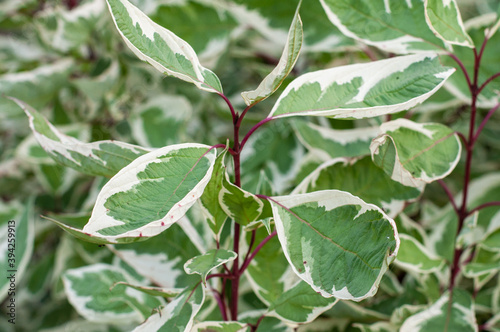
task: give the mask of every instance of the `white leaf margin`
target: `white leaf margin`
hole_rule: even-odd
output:
[[[355,78],[362,78],[364,83],[359,89],[358,94],[345,104],[361,102],[369,91],[379,83],[379,81],[397,72],[401,72],[413,64],[428,59],[432,60],[439,56],[435,53],[427,52],[426,53],[407,55],[366,63],[355,64],[321,70],[304,74],[291,82],[280,96],[270,113],[268,117],[278,118],[296,116],[323,116],[341,119],[343,118],[354,119],[359,119],[387,114],[395,113],[409,109],[423,102],[440,89],[450,75],[454,73],[456,69],[450,67],[443,67],[443,71],[434,75],[443,80],[430,91],[403,103],[360,108],[347,108],[349,107],[327,109],[319,111],[304,111],[274,115],[279,107],[281,100],[287,96],[292,89],[296,89],[306,84],[319,83],[321,91],[324,90],[334,83],[341,85],[350,82]]]
[[[370,147],[372,158],[379,153],[379,148],[387,142],[390,139],[395,147],[395,156],[396,158],[391,178],[396,181],[406,186],[418,188],[422,190],[425,185],[446,177],[454,170],[460,160],[462,150],[462,146],[457,134],[453,134],[459,147],[457,157],[450,164],[450,166],[446,172],[441,174],[429,175],[426,174],[425,170],[421,170],[421,174],[417,177],[415,177],[407,170],[403,166],[400,160],[397,148],[393,138],[386,132],[393,132],[401,128],[406,128],[422,134],[433,140],[433,131],[425,128],[426,125],[433,124],[431,123],[418,123],[402,118],[384,123],[380,127],[379,136],[372,140]]]
[[[305,194],[301,194],[271,197],[270,201],[275,222],[276,231],[284,253],[286,258],[295,274],[311,286],[313,289],[324,297],[335,297],[341,300],[347,300],[360,301],[374,295],[377,291],[383,276],[389,265],[393,262],[397,255],[400,245],[399,235],[394,220],[386,215],[380,208],[375,205],[367,203],[350,193],[338,190],[324,190]],[[283,223],[279,215],[278,207],[285,207],[288,209],[310,202],[315,202],[329,211],[345,205],[360,205],[361,208],[358,212],[358,216],[370,210],[375,210],[381,213],[384,218],[389,222],[394,231],[394,236],[396,243],[395,249],[391,255],[387,256],[381,268],[378,276],[371,288],[366,294],[360,297],[356,297],[349,293],[346,287],[339,290],[333,289],[328,292],[316,286],[309,273],[307,273],[307,269],[301,273],[295,268],[287,249],[289,246],[285,234]]]
[[[206,145],[193,143],[183,143],[158,149],[139,157],[122,169],[112,178],[105,184],[98,196],[89,222],[83,227],[83,232],[103,238],[109,241],[115,241],[119,238],[134,237],[149,237],[157,235],[182,218],[188,210],[202,194],[211,177],[215,161],[216,149]],[[123,225],[125,223],[107,215],[104,205],[108,198],[117,193],[129,190],[142,180],[137,179],[137,174],[143,170],[151,163],[157,162],[157,157],[162,156],[172,151],[186,148],[207,148],[207,153],[202,158],[207,158],[210,162],[210,166],[207,172],[200,182],[163,217],[139,228],[122,233],[118,235],[108,236],[98,233],[99,230],[119,225]]]

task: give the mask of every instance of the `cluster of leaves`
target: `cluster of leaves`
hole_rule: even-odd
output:
[[[0,297],[17,299],[17,324],[1,321],[0,330],[75,331],[291,331],[421,331],[500,331],[500,230],[499,89],[500,6],[498,2],[483,0],[468,4],[454,1],[310,0],[306,2],[249,0],[203,1],[104,0],[10,1],[0,4],[0,91],[9,98],[0,98],[0,214],[2,266],[8,262],[6,222],[16,220],[16,295],[10,294],[8,280],[0,280]],[[460,12],[470,15],[464,24]]]

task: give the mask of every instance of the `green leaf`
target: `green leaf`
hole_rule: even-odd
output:
[[[270,74],[265,77],[256,90],[249,91],[240,93],[248,106],[253,105],[265,99],[271,95],[280,87],[284,80],[292,70],[298,58],[303,40],[302,22],[299,13],[299,9],[301,4],[300,1],[298,6],[289,31],[286,44],[280,59],[277,65]]]
[[[210,179],[214,164],[216,151],[205,145],[187,143],[164,147],[137,158],[108,181],[99,194],[90,220],[85,226],[83,231],[96,236],[103,237],[110,241],[130,237],[150,237],[160,233],[183,217],[186,212],[202,194],[205,187]]]
[[[378,127],[361,128],[340,130],[328,128],[316,125],[307,121],[295,120],[293,123],[295,130],[302,144],[310,151],[321,157],[325,161],[333,158],[342,157],[356,157],[369,154],[369,148],[371,140],[377,136],[378,131]]]
[[[4,277],[0,279],[0,300],[3,301],[7,296],[8,305],[12,300],[16,301],[16,294],[19,290],[16,286],[21,281],[23,276],[30,261],[33,250],[35,233],[34,223],[33,206],[33,201],[31,198],[27,203],[23,205],[15,201],[7,203],[0,202],[0,242],[2,245],[2,253],[0,257],[0,265],[5,269],[3,273]]]
[[[133,283],[134,281],[125,271],[118,267],[101,263],[74,269],[67,270],[62,276],[67,296],[69,301],[78,312],[89,321],[125,324],[138,323],[148,317],[152,309],[159,306],[164,303],[155,298],[142,292],[126,287],[112,287],[116,282],[123,281]]]
[[[485,239],[481,241],[481,245],[488,250],[499,252],[500,252],[500,228],[488,235]]]
[[[248,332],[250,328],[247,324],[242,323],[233,321],[228,322],[222,321],[221,322],[217,321],[206,321],[204,322],[196,324],[192,327],[191,332]]]
[[[348,193],[335,190],[325,190],[307,194],[273,197],[271,201],[278,236],[286,257],[295,273],[323,296],[360,301],[375,294],[384,273],[397,254],[399,243],[396,227],[393,220],[387,217],[378,207],[368,204]]]
[[[408,318],[401,327],[400,332],[417,332],[421,331],[432,332],[448,332],[459,331],[463,332],[472,331],[478,331],[478,328],[475,316],[473,299],[467,292],[459,289],[454,289],[451,307],[449,303],[450,292],[445,292],[437,302],[427,309]],[[452,310],[448,311],[449,307]]]
[[[264,204],[259,198],[252,194],[231,183],[229,179],[227,172],[222,182],[222,189],[219,194],[219,202],[222,209],[227,215],[241,225],[245,225],[258,219],[263,210]]]
[[[474,48],[474,45],[470,37],[465,30],[456,0],[424,0],[425,14],[425,18],[430,28],[438,38],[442,39],[444,42],[465,47]]]
[[[339,300],[335,298],[326,298],[319,294],[304,281],[301,281],[279,296],[269,307],[269,313],[267,315],[276,317],[289,324],[307,323],[313,321],[321,314],[335,305]]]
[[[145,286],[141,286],[132,284],[125,282],[121,281],[114,284],[112,288],[122,285],[129,287],[142,292],[149,295],[154,296],[160,296],[166,298],[170,298],[175,297],[181,293],[183,289],[176,288],[176,289],[157,287]]]
[[[373,140],[370,148],[374,163],[381,168],[394,180],[406,186],[419,187],[445,177],[450,174],[458,163],[461,153],[461,145],[458,137],[453,130],[443,125],[435,123],[418,124],[406,119],[399,119],[382,124],[380,128],[381,134]]]
[[[420,273],[429,273],[438,272],[445,264],[444,259],[429,251],[425,246],[409,235],[400,233],[399,236],[401,242],[395,264],[405,270]]]
[[[373,62],[349,65],[307,73],[297,78],[289,84],[274,106],[269,116],[274,117],[307,116],[324,116],[340,119],[357,119],[377,116],[399,112],[409,109],[421,103],[437,91],[455,70],[441,65],[436,55],[423,54],[397,57]]]
[[[39,143],[44,149],[54,160],[62,165],[73,168],[80,172],[92,175],[106,176],[110,177],[114,175],[121,169],[138,157],[145,154],[151,150],[129,144],[115,141],[102,141],[90,143],[84,143],[70,136],[65,135],[58,130],[44,117],[31,107],[16,99],[12,99],[24,110],[28,117],[30,122],[30,126],[35,136]]]
[[[320,190],[336,189],[348,192],[360,198],[366,202],[374,204],[381,208],[391,217],[397,216],[403,209],[406,203],[417,199],[422,194],[422,189],[405,186],[393,180],[371,161],[369,156],[354,159],[346,158],[336,158],[324,163],[308,175],[297,187],[293,193],[302,193]]]
[[[236,259],[238,255],[234,251],[222,249],[212,249],[201,255],[192,258],[187,261],[184,265],[184,269],[187,274],[200,274],[203,282],[206,286],[206,278],[208,274],[214,269],[228,262],[232,261]]]
[[[155,23],[136,7],[126,0],[107,0],[114,22],[120,34],[129,48],[131,49],[138,58],[149,63],[157,70],[166,75],[170,75],[194,84],[199,88],[206,91],[217,93],[222,93],[222,88],[218,77],[211,71],[203,67],[200,63],[196,54],[190,45],[170,31]]]
[[[174,332],[187,332],[191,331],[194,318],[200,309],[205,299],[204,289],[198,283],[194,286],[188,287],[167,305],[166,307],[159,309],[158,313],[156,313],[148,318],[144,323],[137,327],[134,331],[139,332],[165,331]]]
[[[393,1],[385,0],[320,0],[329,19],[345,35],[367,44],[377,47],[385,51],[399,54],[403,54],[426,51],[441,51],[445,49],[441,40],[436,37],[427,25],[425,20],[424,5],[422,0]]]
[[[228,216],[224,211],[219,203],[219,195],[223,187],[223,183],[226,172],[226,168],[224,163],[224,159],[227,152],[227,148],[216,159],[212,176],[205,189],[200,199],[203,214],[206,218],[208,223],[216,238],[219,238],[223,226]]]

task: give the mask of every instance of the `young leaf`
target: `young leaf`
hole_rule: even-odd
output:
[[[456,0],[425,0],[424,4],[425,10],[425,18],[429,27],[437,37],[443,40],[444,42],[456,45],[472,48],[474,47],[472,40],[465,30]]]
[[[320,156],[326,161],[338,157],[358,157],[369,153],[369,147],[371,140],[377,136],[378,131],[377,127],[338,130],[322,127],[306,121],[297,120],[293,122],[295,130],[302,144],[310,151]]]
[[[371,205],[348,193],[335,190],[325,190],[307,194],[272,197],[271,202],[278,236],[286,257],[295,273],[323,296],[359,301],[374,295],[385,271],[396,256],[399,246],[399,239],[394,221],[385,215],[378,207]]]
[[[142,324],[132,331],[135,332],[167,331],[171,332],[190,332],[194,318],[202,306],[205,296],[204,289],[198,282],[195,286],[188,287],[163,309],[151,316]]]
[[[64,135],[53,126],[48,120],[35,110],[28,105],[16,99],[10,98],[15,102],[24,110],[28,117],[30,122],[30,126],[37,140],[47,153],[50,156],[57,162],[63,165],[76,169],[77,171],[91,175],[106,176],[110,177],[114,175],[121,169],[129,164],[136,158],[149,152],[150,150],[129,144],[115,141],[102,141],[90,143],[84,143],[70,136]]]
[[[322,164],[305,178],[295,189],[293,193],[302,193],[322,190],[335,189],[348,192],[360,198],[366,202],[374,204],[380,207],[391,217],[396,217],[403,209],[406,202],[410,202],[416,200],[421,194],[424,188],[415,188],[405,186],[393,180],[378,167],[373,163],[369,156],[353,159],[345,158],[336,158]]]
[[[302,22],[299,14],[300,2],[298,6],[289,31],[286,44],[278,64],[269,75],[265,77],[256,90],[244,92],[240,93],[248,106],[253,105],[265,99],[275,92],[280,86],[284,80],[292,70],[298,58],[303,40]]]
[[[226,169],[224,164],[224,160],[227,150],[224,150],[216,159],[212,176],[205,189],[200,199],[203,215],[207,217],[207,222],[214,234],[218,239],[223,226],[228,216],[221,207],[219,203],[219,195],[222,190],[224,178],[226,173]]]
[[[388,52],[403,54],[430,51],[439,51],[445,49],[442,41],[435,36],[425,22],[424,9],[424,4],[422,0],[391,1],[387,0],[320,0],[329,19],[345,35]]]
[[[401,241],[398,255],[395,261],[395,264],[406,270],[418,273],[430,273],[439,271],[443,267],[445,263],[444,259],[431,252],[423,245],[414,238],[406,234],[399,233],[400,241]]]
[[[404,111],[421,103],[437,91],[455,70],[449,67],[443,67],[435,54],[418,54],[398,57],[367,63],[349,65],[322,70],[305,74],[299,77],[289,84],[274,106],[269,116],[276,117],[305,116],[324,116],[341,119],[356,119],[372,117]]]
[[[234,260],[238,255],[234,252],[230,250],[218,249],[212,249],[202,255],[197,256],[190,259],[184,265],[184,269],[187,274],[200,274],[203,282],[206,286],[206,276],[214,269],[222,265],[223,264]]]
[[[82,316],[91,321],[115,323],[125,324],[130,323],[139,323],[147,317],[153,308],[160,306],[163,303],[151,296],[130,288],[124,287],[112,287],[115,283],[120,281],[133,282],[124,270],[115,266],[100,263],[75,269],[67,270],[62,277],[69,301],[78,312]]]
[[[108,181],[99,194],[89,222],[85,226],[83,231],[113,241],[126,237],[150,237],[160,233],[179,220],[201,195],[211,176],[215,159],[216,149],[210,151],[210,147],[205,145],[188,143],[169,146],[154,151],[140,157],[124,168]]]
[[[229,179],[227,172],[224,178],[222,189],[219,194],[219,202],[221,207],[227,215],[241,225],[245,225],[258,219],[263,210],[264,204],[260,199],[251,193],[244,190],[231,183]]]
[[[427,309],[408,318],[401,327],[400,332],[417,332],[421,331],[432,332],[451,332],[455,331],[468,332],[468,331],[475,332],[478,330],[474,309],[474,304],[470,295],[465,291],[456,288],[453,290],[452,303],[450,307],[449,302],[450,292],[445,292],[437,302]]]
[[[166,75],[170,75],[194,84],[199,88],[206,91],[217,93],[222,93],[222,88],[218,77],[211,71],[203,67],[200,63],[196,54],[190,45],[170,31],[162,27],[154,22],[136,7],[126,0],[107,0],[107,2],[115,24],[120,34],[129,48],[133,51],[136,56],[152,65],[157,70]]]
[[[298,283],[278,297],[269,307],[269,313],[265,315],[276,317],[289,324],[293,325],[301,323],[307,323],[311,322],[321,314],[335,305],[339,300],[335,298],[325,298],[304,281],[299,281]]]
[[[381,134],[373,140],[370,148],[374,163],[381,168],[394,180],[406,186],[419,187],[445,177],[452,172],[460,159],[461,145],[457,135],[449,128],[443,125],[434,123],[419,124],[405,119],[398,119],[381,125],[380,130]]]

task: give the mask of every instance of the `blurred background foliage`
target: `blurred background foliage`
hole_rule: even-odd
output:
[[[216,95],[201,92],[193,85],[162,75],[135,57],[124,44],[116,31],[104,0],[3,0],[0,4],[0,93],[20,99],[34,107],[65,133],[86,142],[113,139],[149,147],[157,147],[180,142],[223,143],[232,136],[231,116],[223,100]],[[90,177],[54,163],[39,146],[30,131],[27,116],[9,99],[0,98],[0,218],[21,220],[26,210],[34,225],[34,232],[29,241],[24,270],[17,281],[17,321],[15,327],[5,322],[3,311],[0,326],[1,331],[120,331],[128,328],[109,324],[84,322],[66,299],[60,276],[65,270],[98,262],[113,262],[114,256],[107,248],[82,242],[66,234],[55,225],[37,216],[58,214],[76,223],[91,211],[96,195],[107,179]],[[134,0],[135,4],[158,23],[170,29],[193,46],[204,66],[210,68],[219,76],[225,93],[240,111],[245,107],[240,92],[254,89],[277,63],[298,1],[280,0]],[[286,194],[322,161],[303,146],[294,133],[293,121],[281,120],[262,127],[246,148],[243,164],[243,187],[253,191],[262,170],[274,181],[277,193]],[[305,44],[296,67],[280,90],[300,74],[318,69],[385,58],[391,55],[355,42],[342,35],[329,21],[317,0],[304,0],[301,11],[304,26]],[[360,304],[338,304],[325,317],[337,317],[347,331],[353,322],[372,322],[387,316],[408,297],[425,303],[424,292],[411,280],[404,284],[406,294],[395,299],[389,277],[377,296]],[[468,125],[468,104],[447,89],[442,89],[427,102],[411,111],[411,118],[419,122],[437,121],[464,132]],[[500,168],[500,118],[498,111],[484,132],[475,152],[474,177]],[[438,209],[448,202],[438,184],[430,184],[421,199],[404,210],[411,217],[435,216]],[[497,12],[498,0],[459,0],[464,20]],[[244,123],[243,133],[267,115],[280,92],[254,107]],[[386,119],[374,119],[358,121],[318,119],[309,120],[325,127],[344,129],[378,123]],[[487,62],[498,71],[500,42],[491,41]],[[451,176],[450,186],[456,193],[461,189],[462,162]],[[253,294],[242,297],[249,309],[263,306]],[[439,287],[434,280],[429,280],[427,287]]]

